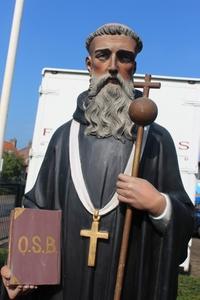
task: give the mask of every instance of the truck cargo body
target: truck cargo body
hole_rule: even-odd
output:
[[[179,166],[182,179],[185,188],[192,201],[195,202],[195,197],[196,175],[198,172],[199,150],[200,142],[200,78],[183,78],[159,76],[152,75],[152,81],[161,83],[161,89],[151,89],[149,97],[158,105],[158,114],[156,122],[168,129],[171,134],[174,141],[178,157]],[[50,139],[52,135],[59,126],[71,119],[76,107],[77,96],[83,91],[88,89],[89,83],[89,74],[85,71],[54,69],[44,69],[42,72],[42,81],[39,90],[39,100],[30,156],[29,166],[26,187],[26,191],[31,189],[35,181]],[[144,81],[144,75],[136,74],[133,81]],[[189,254],[188,259],[183,265],[186,271],[189,267]]]

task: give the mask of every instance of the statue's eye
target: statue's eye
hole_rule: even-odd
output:
[[[117,57],[120,62],[123,63],[130,63],[134,62],[135,58],[135,53],[134,53],[130,51],[123,50],[119,50],[117,53]]]
[[[95,57],[98,58],[98,59],[103,61],[108,59],[109,58],[111,53],[109,52],[111,51],[104,49],[106,50],[100,50],[95,53]]]

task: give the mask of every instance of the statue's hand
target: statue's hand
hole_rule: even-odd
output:
[[[31,285],[25,285],[11,286],[8,284],[11,276],[11,272],[8,266],[6,265],[1,268],[1,274],[3,283],[7,291],[10,300],[11,299],[15,299],[17,296],[25,294],[36,288],[37,288],[37,286]]]
[[[153,216],[156,217],[160,215],[164,212],[166,206],[166,202],[165,198],[151,183],[144,179],[138,178],[123,174],[119,174],[116,186],[117,186],[118,199],[120,202],[124,202],[137,209],[146,211]]]

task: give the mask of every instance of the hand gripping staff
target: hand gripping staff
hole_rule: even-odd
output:
[[[151,82],[151,75],[145,74],[145,82],[135,82],[134,85],[135,88],[143,88],[143,96],[134,100],[131,104],[129,108],[129,114],[132,121],[138,126],[134,157],[133,161],[132,170],[132,177],[137,177],[138,176],[140,156],[141,152],[142,142],[143,137],[144,127],[152,123],[156,119],[157,115],[157,106],[153,101],[148,98],[149,94],[149,88],[160,88],[161,84],[155,82]],[[127,205],[124,224],[121,246],[119,259],[118,266],[116,282],[114,296],[114,300],[121,300],[121,294],[123,286],[123,280],[127,254],[129,238],[132,220],[132,208]]]

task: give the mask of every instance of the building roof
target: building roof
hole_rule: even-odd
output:
[[[17,141],[13,139],[13,140],[8,141],[4,141],[3,150],[5,152],[13,153],[17,154],[18,151],[16,147]]]

